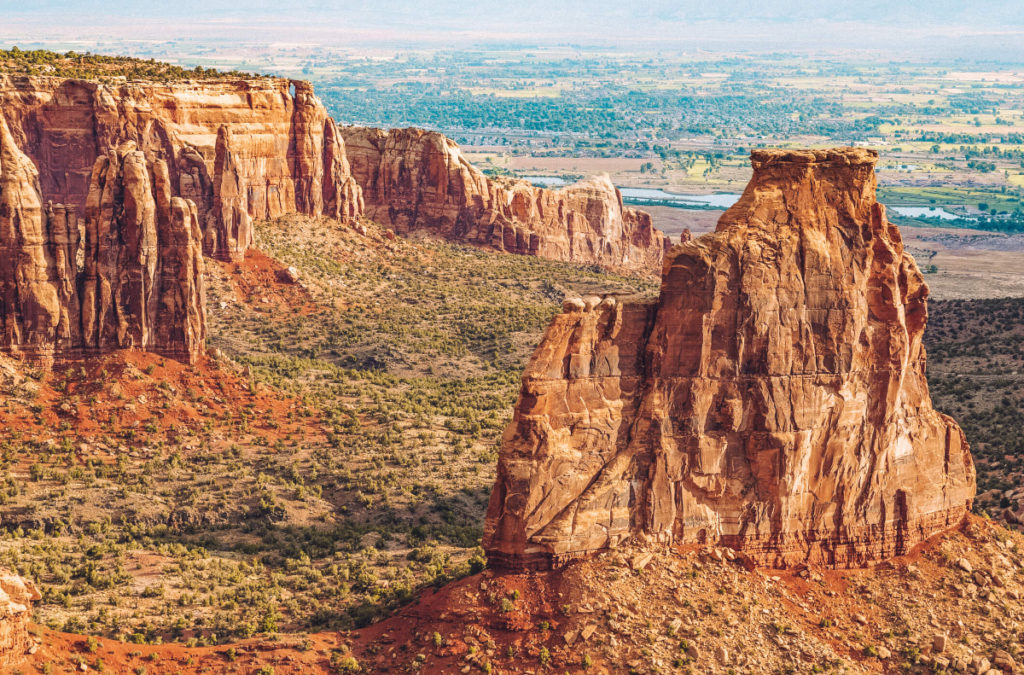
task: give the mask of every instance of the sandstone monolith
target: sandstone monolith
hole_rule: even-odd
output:
[[[717,544],[737,549],[759,564],[781,567],[807,562],[838,566],[857,565],[906,553],[919,541],[963,521],[975,495],[975,470],[964,435],[952,419],[932,409],[925,373],[924,333],[928,290],[922,275],[875,196],[874,151],[846,148],[826,151],[753,151],[754,175],[739,202],[722,215],[715,232],[675,246],[666,257],[658,300],[589,304],[571,303],[555,318],[527,367],[514,417],[503,438],[496,481],[486,519],[484,545],[492,564],[510,567],[547,567],[617,545],[636,533],[668,544]]]

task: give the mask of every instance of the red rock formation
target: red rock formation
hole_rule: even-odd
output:
[[[0,570],[0,669],[8,673],[8,668],[18,665],[26,659],[33,643],[29,630],[32,603],[39,600],[41,596],[32,583],[7,571]]]
[[[623,271],[652,271],[660,268],[665,248],[665,235],[653,228],[648,213],[623,207],[621,196],[607,177],[594,178],[560,190],[539,189],[524,181],[489,179],[466,160],[455,143],[441,134],[417,129],[395,129],[387,132],[371,128],[347,127],[342,129],[353,176],[363,191],[367,216],[403,234],[421,231],[452,241],[470,243],[510,252],[580,263],[595,263]]]
[[[324,164],[325,178],[323,182],[323,215],[345,222],[353,222],[364,213],[365,207],[362,191],[351,172],[343,137],[334,120],[327,118],[324,123]]]
[[[196,206],[192,201],[172,196],[167,165],[160,160],[153,164],[154,195],[157,211],[158,256],[160,263],[155,315],[157,319],[153,331],[153,350],[178,360],[193,363],[204,350],[206,335],[206,307],[203,253],[203,237]]]
[[[221,126],[217,136],[213,191],[212,221],[219,225],[207,229],[203,248],[211,255],[223,260],[238,259],[255,242],[249,205],[250,189],[246,182],[246,173],[239,166],[242,162],[234,150],[233,135],[228,126]],[[279,210],[270,205],[265,205],[269,213]]]
[[[205,338],[205,295],[202,272],[201,236],[195,204],[172,196],[168,168],[162,159],[148,165],[144,154],[129,141],[107,156],[97,159],[86,207],[86,242],[82,300],[83,343],[86,348],[100,353],[119,348],[139,348],[193,363],[202,351]]]
[[[3,327],[1,347],[15,354],[42,360],[51,358],[58,341],[74,340],[73,327],[61,320],[73,310],[63,311],[59,291],[64,289],[69,280],[60,278],[50,248],[51,244],[39,189],[38,174],[33,164],[16,146],[5,121],[0,114],[0,321]]]
[[[3,328],[0,350],[45,364],[87,352],[102,352],[118,348],[144,349],[191,362],[202,352],[205,336],[205,315],[200,230],[195,205],[171,194],[169,171],[163,159],[149,163],[132,141],[96,160],[85,209],[84,237],[75,208],[57,204],[43,209],[35,165],[16,146],[4,120],[0,116],[0,324]]]
[[[844,567],[901,554],[923,539],[963,520],[975,495],[975,469],[963,434],[953,420],[931,408],[921,341],[927,317],[927,286],[875,197],[874,152],[855,148],[827,151],[754,151],[754,176],[739,202],[723,215],[715,232],[673,248],[665,261],[661,293],[656,302],[620,302],[612,298],[566,301],[565,312],[555,318],[528,366],[514,419],[504,435],[496,482],[486,520],[484,545],[494,565],[541,568],[611,546],[639,532],[666,543],[718,543],[742,551],[759,564],[785,566],[807,561]]]
[[[251,240],[246,222],[297,212],[355,220],[362,212],[358,188],[347,171],[344,143],[308,83],[276,79],[194,81],[166,84],[142,83],[112,84],[44,77],[0,77],[0,102],[18,146],[37,164],[43,198],[83,209],[94,160],[125,141],[134,141],[149,161],[165,160],[173,194],[194,201],[204,231],[207,253],[237,260]],[[238,191],[225,209],[217,192],[233,185]],[[235,218],[225,224],[225,212]]]

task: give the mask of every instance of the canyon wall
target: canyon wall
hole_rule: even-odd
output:
[[[84,201],[84,219],[75,205],[43,203],[39,174],[34,162],[18,148],[4,118],[0,118],[0,351],[46,365],[60,359],[124,348],[151,351],[192,363],[203,352],[206,327],[201,228],[195,203],[172,195],[169,167],[163,159],[148,160],[131,140],[95,159]]]
[[[294,212],[353,221],[363,212],[360,191],[349,172],[343,138],[307,82],[270,78],[243,80],[209,80],[168,83],[111,83],[44,77],[16,77],[0,75],[0,105],[16,143],[38,168],[42,199],[84,209],[95,160],[123,142],[133,141],[149,162],[161,161],[165,163],[172,195],[191,200],[196,206],[206,253],[222,259],[239,259],[252,243],[252,221]]]
[[[875,153],[860,148],[825,151],[754,151],[754,174],[741,199],[721,217],[715,232],[674,247],[666,256],[659,299],[652,301],[592,298],[567,300],[527,366],[514,418],[503,437],[497,477],[486,519],[484,546],[495,567],[544,568],[615,545],[638,532],[668,544],[719,544],[737,549],[759,564],[781,567],[807,562],[846,567],[902,554],[927,537],[963,521],[975,494],[975,470],[964,435],[953,420],[932,408],[925,375],[925,352],[921,342],[927,318],[927,285],[875,195]]]
[[[423,232],[452,241],[473,244],[498,250],[584,264],[598,264],[617,270],[631,272],[655,272],[660,270],[667,240],[659,230],[653,228],[649,214],[622,206],[622,197],[607,177],[593,178],[559,190],[541,189],[521,180],[489,178],[468,162],[455,143],[439,133],[414,128],[385,131],[373,128],[346,127],[342,129],[353,175],[363,192],[367,216],[403,234]]]
[[[659,270],[668,243],[644,212],[624,207],[621,196],[607,178],[594,178],[560,190],[539,189],[523,181],[488,178],[465,160],[455,143],[438,133],[412,129],[386,131],[357,127],[339,129],[306,82],[272,78],[186,81],[173,83],[109,82],[0,75],[0,106],[17,145],[37,166],[43,200],[83,209],[95,159],[125,141],[133,141],[149,162],[165,162],[173,195],[193,201],[202,228],[204,253],[225,260],[239,260],[253,243],[252,222],[295,212],[353,222],[363,213],[402,234],[425,232],[454,241],[510,252],[586,264],[598,264],[621,271],[650,273]]]
[[[0,668],[5,672],[13,672],[6,669],[16,666],[25,660],[33,646],[33,639],[29,631],[32,603],[39,600],[41,596],[32,583],[23,578],[4,570],[0,570]]]
[[[1,350],[40,362],[130,346],[193,362],[201,351],[204,332],[201,252],[223,260],[240,260],[254,243],[253,222],[295,212],[353,222],[365,213],[403,234],[426,231],[457,242],[634,272],[651,272],[659,268],[668,242],[644,213],[623,207],[621,196],[605,177],[560,190],[544,190],[520,181],[490,180],[469,164],[452,142],[439,134],[417,130],[339,129],[306,82],[267,78],[149,83],[0,75],[0,121],[3,131],[0,289]]]

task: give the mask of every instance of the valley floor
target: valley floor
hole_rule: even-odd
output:
[[[177,645],[131,645],[39,630],[40,647],[22,672],[78,673],[81,664],[110,673],[247,673],[275,674],[366,672],[483,673],[593,672],[598,673],[808,673],[987,672],[990,667],[1012,672],[1024,649],[1024,538],[972,515],[962,528],[928,540],[910,555],[866,569],[831,570],[814,567],[785,571],[753,569],[724,549],[669,550],[640,543],[547,573],[503,574],[489,570],[420,594],[416,601],[387,620],[359,631],[290,635],[207,648],[188,648]]]
[[[998,649],[1017,656],[1022,634],[1021,538],[974,516],[968,529],[934,540],[911,558],[866,571],[809,570],[806,575],[753,571],[689,552],[655,553],[643,569],[633,569],[640,550],[613,553],[558,573],[510,576],[481,570],[480,525],[494,475],[497,443],[514,403],[523,366],[565,294],[651,294],[656,282],[560,263],[395,237],[369,222],[365,233],[333,223],[295,217],[260,225],[258,251],[239,264],[208,263],[211,357],[194,370],[152,355],[121,353],[43,373],[0,360],[0,420],[11,432],[0,442],[2,525],[0,564],[34,579],[45,594],[33,612],[42,644],[22,674],[89,670],[118,673],[339,673],[358,667],[369,672],[795,672],[901,672],[918,660],[994,658]],[[933,302],[927,339],[933,400],[963,424],[979,464],[980,506],[995,518],[1006,508],[1021,510],[1017,412],[1024,389],[1020,344],[1024,323],[1024,299],[977,300]],[[904,230],[910,245],[926,248],[930,233]],[[926,278],[942,299],[945,264]],[[989,575],[976,578],[956,566],[961,557]],[[936,634],[949,636],[941,655],[927,653]],[[983,279],[970,286],[950,281],[968,294],[987,290]]]

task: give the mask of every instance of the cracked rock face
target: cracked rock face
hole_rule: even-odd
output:
[[[953,420],[932,408],[925,376],[925,353],[921,343],[927,317],[927,285],[875,197],[874,151],[849,148],[825,151],[754,151],[754,175],[739,202],[723,215],[714,233],[677,245],[666,255],[660,297],[655,301],[571,300],[553,321],[526,370],[514,418],[503,438],[497,477],[486,519],[484,544],[493,565],[544,568],[606,548],[641,533],[667,544],[721,544],[740,551],[759,564],[783,567],[805,562],[846,567],[903,554],[923,539],[961,522],[975,497],[975,468],[962,432]]]
[[[362,189],[367,216],[403,234],[421,232],[448,240],[509,252],[587,264],[597,264],[620,271],[649,272],[660,270],[667,240],[661,232],[653,227],[649,214],[623,206],[621,195],[606,176],[593,178],[559,190],[542,189],[523,181],[490,179],[467,161],[456,144],[441,134],[414,128],[386,130],[346,126],[342,131],[354,178]]]
[[[172,195],[190,200],[196,205],[206,253],[227,260],[239,260],[252,243],[251,222],[296,212],[314,216],[325,215],[353,223],[362,213],[362,196],[349,171],[343,139],[308,83],[282,79],[226,80],[113,84],[49,77],[14,77],[0,75],[0,103],[17,146],[37,167],[42,199],[84,209],[94,161],[124,142],[133,141],[149,162],[165,161]]]

